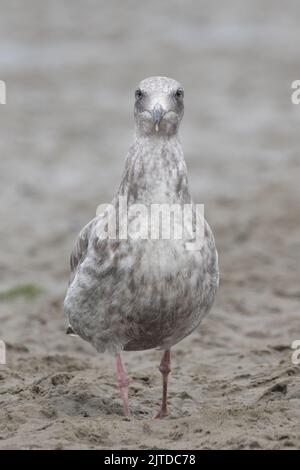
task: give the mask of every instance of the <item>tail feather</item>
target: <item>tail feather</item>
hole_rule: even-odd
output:
[[[74,331],[70,325],[67,327],[66,334],[69,335],[77,337],[78,336]]]

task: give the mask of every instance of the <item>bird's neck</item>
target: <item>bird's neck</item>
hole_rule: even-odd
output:
[[[189,189],[186,166],[181,145],[177,136],[168,137],[156,135],[149,137],[137,136],[128,153],[126,161],[125,168],[119,190],[117,195],[126,197],[128,204],[133,204],[137,203],[146,204],[159,203],[157,204],[167,203],[172,204],[176,203],[187,204],[191,202],[191,198]]]

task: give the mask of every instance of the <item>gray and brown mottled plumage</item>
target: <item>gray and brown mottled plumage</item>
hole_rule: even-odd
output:
[[[140,350],[154,348],[168,350],[195,329],[212,306],[217,289],[219,276],[217,254],[212,233],[205,221],[204,242],[199,251],[187,251],[185,239],[112,239],[98,237],[108,226],[108,211],[96,217],[82,229],[71,256],[71,278],[65,301],[65,310],[71,326],[75,333],[92,344],[100,352],[107,350],[117,354],[124,350]],[[112,203],[118,213],[119,195],[123,198],[129,207],[135,204],[141,204],[150,210],[151,204],[193,204],[189,188],[186,166],[178,135],[178,129],[183,113],[183,91],[181,85],[174,80],[163,77],[152,77],[141,82],[136,97],[135,110],[136,132],[135,140],[129,150],[120,186]]]

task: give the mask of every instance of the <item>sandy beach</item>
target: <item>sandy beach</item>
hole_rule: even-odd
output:
[[[223,1],[150,2],[78,0],[71,2],[28,0],[26,9],[17,1],[3,3],[0,18],[0,77],[7,85],[7,105],[0,105],[0,186],[1,190],[0,339],[6,342],[7,364],[0,366],[0,449],[300,449],[300,365],[293,364],[291,343],[300,339],[300,185],[300,158],[299,149],[300,107],[291,103],[291,81],[300,79],[299,56],[299,24],[300,4],[291,0],[284,3],[269,0]],[[176,78],[185,86],[185,115],[180,132],[194,201],[205,204],[205,216],[213,229],[220,258],[221,285],[213,310],[197,330],[173,349],[169,402],[171,415],[162,421],[152,420],[161,400],[160,350],[124,353],[125,365],[130,376],[131,420],[125,420],[115,376],[113,356],[101,355],[81,339],[67,336],[63,305],[69,274],[69,256],[79,230],[95,215],[98,204],[111,201],[121,177],[125,156],[133,135],[133,93],[138,82],[149,75],[164,75]]]

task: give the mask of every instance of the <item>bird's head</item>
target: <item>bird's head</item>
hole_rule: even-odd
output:
[[[164,135],[169,136],[177,133],[178,128],[184,112],[184,105],[183,101],[184,93],[182,86],[175,80],[165,77],[151,77],[141,81],[135,93],[135,101],[134,114],[138,132],[142,135]]]

